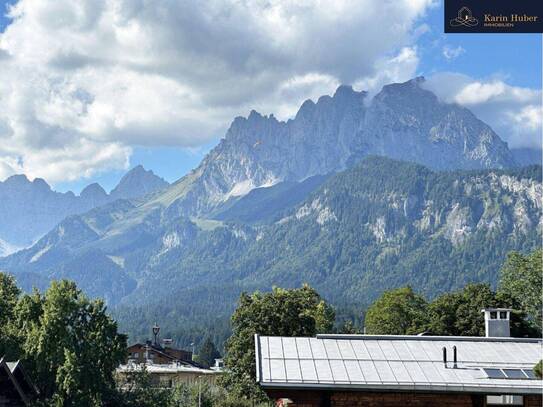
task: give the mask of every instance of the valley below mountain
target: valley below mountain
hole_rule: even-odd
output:
[[[190,344],[191,339],[210,330],[226,332],[230,314],[241,291],[267,290],[274,285],[292,288],[308,282],[337,307],[362,309],[386,289],[408,284],[429,297],[464,286],[468,282],[483,281],[495,284],[499,267],[510,250],[529,251],[539,246],[542,235],[542,185],[540,165],[520,167],[508,147],[491,128],[461,106],[443,103],[424,87],[423,77],[405,83],[388,85],[369,102],[367,94],[342,85],[333,95],[304,103],[294,118],[285,122],[252,111],[247,118],[236,117],[225,136],[196,169],[169,186],[147,191],[144,197],[122,196],[65,218],[29,248],[0,259],[0,269],[14,274],[24,289],[45,288],[51,279],[74,279],[87,294],[105,298],[124,330],[134,337],[144,337],[150,322],[159,319],[164,331]]]
[[[429,297],[461,287],[470,282],[496,282],[499,266],[510,250],[529,251],[537,247],[541,239],[541,166],[510,170],[435,172],[416,164],[401,162],[381,157],[368,157],[360,164],[343,172],[296,184],[302,192],[299,198],[292,197],[293,184],[257,189],[236,202],[236,206],[217,215],[217,219],[192,218],[161,219],[158,212],[149,214],[127,233],[116,233],[115,220],[137,209],[127,201],[119,201],[83,215],[67,219],[32,248],[13,255],[0,262],[0,268],[14,272],[23,286],[46,284],[48,279],[73,278],[88,294],[105,297],[115,307],[126,327],[147,327],[132,319],[156,315],[170,315],[164,325],[170,329],[184,319],[185,327],[208,319],[227,318],[240,292],[267,289],[274,285],[292,288],[308,282],[335,305],[365,307],[385,289],[409,284]],[[239,217],[239,213],[248,214],[243,208],[254,208],[258,201],[264,216]]]

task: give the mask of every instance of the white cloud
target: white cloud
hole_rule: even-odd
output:
[[[515,121],[517,125],[530,131],[534,131],[537,135],[541,136],[541,132],[543,120],[543,107],[540,105],[528,105],[515,112],[509,112],[510,118]]]
[[[457,103],[468,108],[482,120],[491,126],[501,138],[508,142],[510,147],[530,147],[541,148],[542,142],[542,119],[543,115],[542,100],[542,91],[510,85],[501,79],[478,80],[462,74],[448,72],[436,74],[428,78],[425,84],[432,91],[442,100],[449,103]]]
[[[204,0],[196,2],[173,1],[111,0],[106,2],[57,0],[20,0],[11,11],[12,22],[0,37],[0,142],[10,148],[0,150],[0,178],[21,171],[41,176],[52,182],[65,180],[106,169],[123,167],[133,145],[172,145],[194,147],[222,134],[232,117],[246,113],[252,108],[288,117],[305,98],[332,92],[338,83],[355,83],[358,79],[375,77],[378,70],[385,69],[387,74],[379,73],[375,83],[400,74],[386,57],[413,59],[411,43],[421,28],[415,29],[416,20],[431,6],[432,0],[339,0],[332,2],[317,0]],[[108,159],[96,159],[97,151],[103,150]],[[381,15],[386,15],[387,23],[383,25]]]
[[[458,46],[454,48],[448,45],[444,45],[446,46],[443,46],[442,53],[444,57],[448,60],[452,60],[458,58],[458,57],[466,52],[464,48],[460,46]]]
[[[506,93],[506,84],[501,81],[494,81],[490,83],[473,82],[466,85],[460,89],[458,93],[454,97],[454,101],[464,105],[474,105],[487,102],[492,99],[502,96]]]
[[[378,92],[382,89],[383,85],[398,82],[404,82],[416,76],[416,72],[419,62],[416,47],[404,47],[397,54],[390,57],[385,57],[378,59],[375,63],[375,74],[361,78],[353,86],[359,90],[367,90],[369,93],[368,102]]]
[[[47,174],[49,180],[60,180],[71,181],[92,176],[99,170],[105,171],[110,169],[127,168],[129,164],[129,158],[132,148],[115,143],[100,144],[85,139],[80,139],[65,148],[44,148],[36,150],[27,149],[24,155],[19,155],[16,148],[0,148],[0,180],[16,173],[25,173],[31,179]]]

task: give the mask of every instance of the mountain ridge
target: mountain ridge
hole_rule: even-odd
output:
[[[157,306],[165,316],[175,312],[183,322],[204,318],[219,298],[231,306],[241,290],[265,289],[271,285],[294,286],[308,281],[334,303],[342,301],[360,305],[359,296],[369,299],[383,289],[413,281],[426,293],[455,288],[469,281],[494,281],[497,265],[509,250],[529,250],[541,239],[541,184],[540,167],[517,168],[511,151],[493,130],[462,106],[441,103],[434,94],[422,88],[422,77],[404,83],[388,85],[368,103],[367,94],[343,85],[332,95],[303,103],[293,120],[284,121],[252,111],[247,118],[235,117],[224,138],[206,156],[198,167],[171,185],[137,200],[118,200],[64,220],[31,247],[0,260],[0,269],[14,273],[25,290],[54,278],[74,278],[89,295],[103,297],[112,307]],[[120,321],[127,325],[133,316],[128,312]],[[323,182],[309,182],[324,176]],[[163,303],[167,297],[174,305]],[[344,289],[340,297],[336,289]]]
[[[224,138],[208,154],[197,168],[174,184],[164,195],[164,199],[157,197],[156,202],[164,203],[172,215],[199,216],[210,212],[229,198],[242,195],[254,188],[269,186],[282,181],[297,181],[316,175],[321,175],[344,170],[369,155],[379,155],[422,164],[438,170],[495,168],[513,167],[517,164],[507,146],[490,127],[478,119],[467,109],[454,104],[441,103],[432,92],[422,87],[425,78],[419,77],[403,83],[385,85],[370,103],[366,103],[367,91],[356,92],[351,86],[341,85],[332,96],[321,96],[316,103],[309,100],[304,102],[293,119],[279,121],[272,115],[264,116],[254,110],[246,117],[235,117]]]
[[[115,229],[116,219],[138,208],[130,201],[120,200],[82,215],[72,216],[61,223],[34,246],[6,258],[0,262],[0,269],[17,273],[21,271],[58,278],[78,278],[83,288],[116,304],[125,296],[133,301],[149,301],[145,293],[152,286],[169,280],[165,288],[175,290],[181,280],[185,287],[197,286],[226,278],[235,258],[247,263],[245,270],[250,270],[258,263],[258,279],[243,277],[243,281],[274,284],[278,281],[265,276],[280,265],[280,269],[291,263],[280,259],[293,250],[287,246],[270,253],[269,247],[277,247],[290,234],[298,237],[289,239],[291,244],[298,245],[321,239],[330,242],[343,239],[345,232],[326,229],[340,221],[348,231],[355,226],[362,229],[353,233],[357,236],[364,231],[366,237],[357,244],[357,252],[365,246],[383,245],[386,253],[388,243],[412,245],[408,238],[411,233],[423,234],[414,241],[437,241],[460,253],[481,232],[480,241],[494,241],[497,230],[499,239],[495,242],[506,241],[511,249],[522,249],[526,239],[533,244],[541,234],[541,167],[535,166],[512,170],[478,170],[446,172],[435,172],[419,165],[378,157],[367,157],[358,165],[308,187],[304,198],[281,207],[275,203],[275,215],[262,211],[262,221],[233,217],[220,220],[192,219],[181,217],[166,220],[159,211],[148,214],[127,233],[118,234]],[[94,253],[96,264],[86,264],[87,275],[72,275],[66,264],[81,264],[76,260],[89,258],[87,253]],[[108,278],[113,272],[124,291],[112,292]],[[281,284],[304,282],[290,272],[281,276]],[[273,202],[277,195],[270,186],[261,191],[270,195],[263,201]],[[99,281],[93,271],[97,264],[104,281]],[[224,266],[226,276],[217,275],[217,265]],[[316,259],[322,256],[322,249],[316,252],[306,247]],[[368,221],[360,222],[358,215],[367,212]],[[408,232],[395,232],[398,224]],[[312,270],[309,266],[299,270]],[[487,277],[495,276],[493,270]],[[498,255],[505,256],[505,250]]]
[[[170,185],[165,181],[158,177],[151,171],[144,170],[140,165],[128,171],[110,195],[97,183],[88,184],[78,196],[71,191],[62,193],[52,190],[45,180],[36,177],[32,182],[23,174],[14,175],[7,178],[4,182],[0,182],[0,239],[4,242],[0,247],[0,257],[32,244],[66,217],[74,214],[83,213],[117,199],[134,199]]]

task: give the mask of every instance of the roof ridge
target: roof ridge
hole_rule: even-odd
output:
[[[317,339],[359,340],[401,340],[434,341],[460,341],[483,342],[511,342],[534,343],[543,342],[543,338],[529,338],[507,337],[489,337],[467,336],[452,336],[402,335],[383,335],[361,334],[316,334]]]

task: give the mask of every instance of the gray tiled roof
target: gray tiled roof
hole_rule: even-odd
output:
[[[315,338],[299,337],[269,337],[256,335],[257,380],[264,387],[328,388],[333,387],[349,389],[442,391],[453,392],[459,391],[472,392],[524,394],[542,392],[542,381],[526,379],[490,379],[481,368],[510,368],[531,370],[542,357],[542,341],[535,339],[461,337],[342,335],[320,335]],[[458,348],[458,367],[453,369],[453,345]],[[443,346],[447,349],[449,363],[444,366],[442,354]]]

